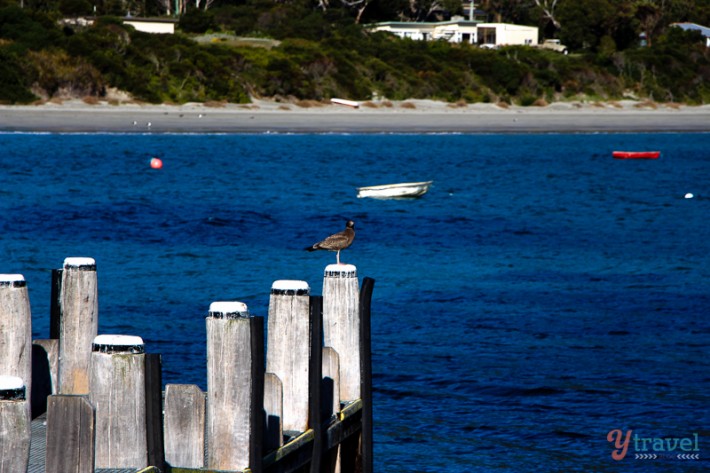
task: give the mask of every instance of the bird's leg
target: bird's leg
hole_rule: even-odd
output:
[[[340,265],[339,254],[340,250],[337,250],[336,257],[337,264]]]

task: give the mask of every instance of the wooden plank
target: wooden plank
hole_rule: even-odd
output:
[[[26,397],[26,392],[23,380],[19,376],[0,375],[0,473],[15,473],[27,471],[29,461],[31,434],[31,423],[29,402]]]
[[[332,347],[337,351],[340,357],[340,401],[351,401],[360,398],[361,379],[360,368],[360,332],[359,295],[357,273],[356,267],[348,264],[339,265],[335,264],[326,266],[323,283],[323,311],[324,345]]]
[[[208,468],[226,470],[241,470],[249,468],[256,473],[261,473],[261,457],[263,425],[264,351],[263,318],[250,316],[245,304],[238,302],[216,302],[211,304],[209,314],[206,319],[207,335],[207,420]]]
[[[167,384],[165,392],[165,462],[171,467],[203,468],[205,464],[205,411],[206,405],[205,394],[195,385]]]
[[[27,400],[31,400],[32,374],[32,355],[31,345],[32,329],[30,305],[27,285],[23,276],[18,274],[0,274],[0,375],[16,376],[22,379],[25,390]],[[30,405],[28,401],[28,410]]]
[[[98,331],[98,301],[96,263],[92,258],[65,258],[62,275],[60,303],[61,319],[60,334],[59,393],[66,394],[87,394],[89,390],[89,370],[92,342]]]
[[[264,441],[264,453],[270,452],[283,446],[283,427],[282,423],[283,413],[283,389],[281,381],[278,376],[273,373],[265,373],[264,404],[265,418]]]
[[[163,424],[162,373],[162,362],[160,354],[145,354],[145,390],[146,434],[147,445],[148,465],[154,466],[163,471],[165,462],[164,451]]]
[[[45,465],[50,466],[53,473],[93,473],[95,456],[95,411],[87,396],[81,395],[53,395],[48,398]]]
[[[145,359],[143,343],[141,337],[114,335],[101,335],[94,339],[91,363],[89,399],[96,409],[96,427],[95,462],[96,468],[141,468],[146,466],[148,461],[146,431],[145,368]]]
[[[283,408],[282,427],[284,431],[304,432],[309,426],[309,371],[310,345],[309,297],[310,289],[306,281],[276,280],[272,286],[269,303],[266,371],[278,375],[283,387]]]

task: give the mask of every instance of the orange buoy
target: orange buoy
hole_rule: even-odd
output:
[[[150,160],[150,164],[151,168],[155,169],[159,169],[162,168],[163,164],[162,160],[158,158],[154,157]]]

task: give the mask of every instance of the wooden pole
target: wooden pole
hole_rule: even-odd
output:
[[[323,284],[323,314],[324,344],[335,349],[340,358],[340,393],[341,401],[352,401],[361,397],[360,332],[359,295],[356,266],[348,264],[334,264],[326,266]]]
[[[305,432],[308,428],[308,418],[310,339],[309,300],[310,288],[305,281],[278,280],[273,283],[271,291],[268,316],[266,371],[278,376],[283,386],[283,415],[282,422],[283,430],[298,433]]]
[[[89,394],[89,366],[91,358],[92,342],[98,333],[98,305],[96,263],[92,258],[65,258],[62,274],[60,305],[60,336],[59,393],[66,394]]]
[[[148,461],[146,430],[145,367],[144,345],[141,337],[120,335],[101,335],[94,338],[89,384],[90,388],[89,398],[96,410],[96,468],[141,468],[146,466]]]
[[[208,388],[207,413],[208,468],[220,470],[243,470],[249,467],[253,473],[261,473],[262,467],[263,412],[264,400],[264,332],[263,318],[249,315],[246,304],[239,302],[216,302],[211,304],[206,322],[207,334],[207,384]]]
[[[164,404],[165,416],[164,433],[165,443],[165,461],[170,467],[201,468],[205,467],[205,395],[197,385],[189,385],[167,384],[165,391],[165,400]]]
[[[374,468],[373,453],[373,416],[372,393],[372,372],[371,349],[371,299],[375,280],[366,276],[362,283],[359,306],[360,312],[360,342],[361,380],[361,397],[363,402],[361,439],[362,473],[372,473]]]
[[[95,458],[95,410],[85,395],[53,395],[48,398],[47,409],[46,454],[45,459],[46,471],[54,473],[93,473]]]
[[[22,378],[17,376],[1,375],[0,380],[0,473],[15,473],[27,471],[29,460],[31,432],[31,426],[29,402],[26,397],[25,387]]]
[[[26,282],[23,276],[18,274],[1,274],[0,279],[0,374],[18,377],[22,379],[27,401],[31,399],[32,363],[31,339],[32,335],[30,304]],[[29,401],[27,405],[29,410]]]

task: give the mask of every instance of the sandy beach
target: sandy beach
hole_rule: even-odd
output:
[[[57,103],[22,106],[0,106],[0,132],[155,133],[467,133],[551,133],[597,132],[612,133],[639,132],[710,132],[710,105],[694,106],[656,104],[630,101],[607,103],[564,102],[541,107],[500,106],[493,104],[458,105],[426,100],[412,100],[401,102],[367,102],[356,108],[333,104],[295,103],[281,103],[259,99],[248,105],[222,104],[149,105],[130,103],[114,105],[104,102],[91,105],[78,99]]]

